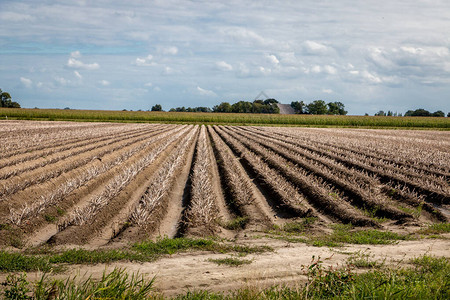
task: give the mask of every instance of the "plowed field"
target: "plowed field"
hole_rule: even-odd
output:
[[[177,237],[185,235],[231,237],[264,230],[303,218],[315,218],[314,230],[326,231],[332,223],[349,223],[362,229],[373,228],[388,230],[449,221],[450,133],[433,131],[329,129],[179,125],[2,121],[0,127],[0,223],[15,230],[0,230],[1,247],[16,246],[18,237],[25,245],[34,246],[48,243],[54,245],[82,245],[93,248],[109,244],[129,242],[162,236]]]

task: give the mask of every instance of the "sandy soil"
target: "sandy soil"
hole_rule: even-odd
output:
[[[166,296],[171,296],[183,293],[189,290],[229,291],[248,286],[262,288],[272,285],[280,285],[299,286],[305,283],[306,277],[302,268],[309,265],[313,255],[322,259],[325,266],[335,266],[345,264],[351,255],[360,252],[368,255],[371,261],[377,261],[393,267],[407,265],[410,259],[424,255],[442,256],[450,258],[450,235],[447,235],[447,239],[428,239],[413,241],[405,241],[392,245],[351,245],[337,248],[315,247],[299,243],[290,243],[273,239],[244,237],[236,242],[252,245],[266,245],[274,248],[273,252],[249,255],[243,258],[252,260],[251,264],[235,267],[219,265],[208,260],[213,259],[231,257],[231,254],[218,254],[207,252],[190,252],[167,256],[154,262],[143,263],[123,262],[109,264],[85,265],[71,266],[66,273],[55,275],[59,278],[65,278],[69,275],[84,278],[91,276],[99,279],[104,271],[110,272],[115,268],[125,268],[129,273],[138,272],[145,275],[149,279],[156,277],[155,288]],[[29,273],[28,279],[33,280],[39,278],[40,273]],[[0,278],[1,281],[6,275],[2,274]]]

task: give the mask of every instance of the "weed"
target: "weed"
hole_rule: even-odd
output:
[[[15,299],[19,300],[26,299],[33,299],[28,295],[31,290],[29,288],[29,284],[26,278],[26,273],[18,275],[13,274],[8,275],[5,282],[1,284],[5,286],[4,295],[5,299]]]
[[[235,258],[233,257],[227,257],[229,258],[217,259],[210,259],[207,261],[213,262],[219,265],[224,265],[236,267],[239,266],[246,264],[250,264],[252,261],[253,260]]]
[[[54,223],[56,221],[56,217],[51,215],[45,215],[44,217],[46,221],[50,223]]]
[[[238,217],[234,219],[233,219],[222,225],[225,228],[231,230],[243,229],[247,223],[248,223],[249,219],[248,217]]]
[[[360,268],[379,268],[383,266],[385,262],[381,263],[370,259],[370,255],[369,254],[358,251],[358,252],[351,254],[351,256],[347,259],[348,263],[355,267]]]
[[[327,298],[341,296],[346,291],[348,286],[354,281],[354,274],[350,264],[341,268],[335,268],[331,266],[327,269],[323,267],[322,262],[318,256],[317,260],[314,255],[310,265],[304,268],[308,277],[308,282],[304,291],[306,298],[311,298],[318,294],[323,297]]]

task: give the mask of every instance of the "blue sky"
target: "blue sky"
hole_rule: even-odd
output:
[[[350,114],[372,114],[381,109],[404,112],[408,109],[423,108],[433,111],[439,110],[450,111],[450,0],[407,1],[352,1],[346,0],[314,1],[170,1],[14,1],[0,0],[0,88],[10,93],[23,107],[131,110],[146,110],[158,102],[165,109],[180,106],[212,106],[223,101],[253,100],[261,91],[283,103],[301,100],[308,102],[319,99],[343,102]]]

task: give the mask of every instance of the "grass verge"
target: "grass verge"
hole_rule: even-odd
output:
[[[272,237],[290,242],[297,243],[299,242],[308,244],[319,247],[325,246],[332,247],[342,246],[344,244],[369,244],[373,245],[382,244],[392,244],[400,240],[411,240],[414,238],[410,235],[404,235],[392,232],[373,229],[356,230],[350,225],[344,225],[340,224],[332,226],[333,232],[330,234],[311,234],[308,229],[312,228],[304,221],[301,223],[288,223],[281,227],[276,226],[271,230],[267,231],[269,237]]]
[[[242,255],[272,251],[271,247],[263,246],[251,246],[232,244],[219,243],[213,240],[205,239],[177,238],[178,239],[161,238],[156,241],[146,241],[134,244],[130,248],[121,250],[95,250],[73,249],[56,252],[50,249],[34,249],[26,251],[23,253],[13,253],[5,251],[0,251],[0,271],[4,272],[19,271],[51,271],[49,270],[60,271],[63,264],[84,264],[107,263],[118,261],[133,261],[144,262],[153,261],[164,255],[168,255],[191,250],[195,250],[208,251],[220,253],[237,253]]]

